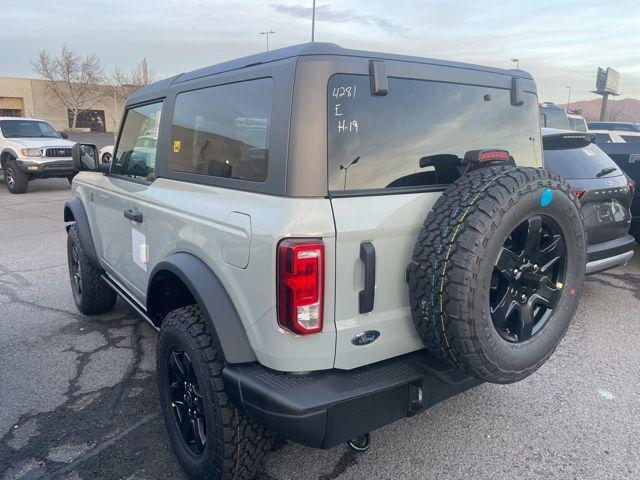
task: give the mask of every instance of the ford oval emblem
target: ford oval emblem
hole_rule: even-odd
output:
[[[380,336],[380,332],[376,330],[369,330],[356,335],[351,341],[351,343],[356,346],[362,346],[370,344],[377,340]]]

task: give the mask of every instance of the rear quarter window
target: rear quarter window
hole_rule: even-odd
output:
[[[610,173],[608,176],[613,176],[621,174],[616,165],[610,157],[594,144],[591,144],[583,148],[544,150],[544,164],[546,169],[563,177],[569,179],[580,179],[597,178],[597,174],[603,170],[609,168],[616,168],[617,172]]]
[[[270,77],[231,84],[210,87],[178,94],[175,104],[171,138],[170,169],[174,171],[259,182],[267,179],[269,150],[268,144],[273,94],[273,81]]]
[[[351,191],[408,187],[428,187],[449,185],[459,177],[459,162],[467,151],[488,148],[507,149],[519,165],[540,166],[542,161],[539,134],[537,97],[525,92],[523,106],[511,106],[509,90],[412,79],[389,78],[389,93],[385,96],[373,96],[370,92],[370,80],[368,76],[339,74],[331,77],[328,86],[328,180],[330,191]],[[430,159],[422,169],[419,162],[424,156]]]

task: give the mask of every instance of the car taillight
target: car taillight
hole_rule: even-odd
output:
[[[636,182],[632,180],[629,180],[629,189],[631,194],[634,195],[635,195],[636,187]]]
[[[510,156],[509,152],[505,150],[493,149],[485,149],[483,150],[475,150],[466,152],[464,156],[464,162],[483,163],[495,161],[510,161]]]
[[[574,189],[574,193],[577,197],[579,200],[585,194],[585,190],[579,189]]]
[[[285,239],[278,244],[277,295],[278,322],[281,326],[297,334],[308,334],[321,331],[323,326],[323,293],[324,271],[324,243],[316,239]]]

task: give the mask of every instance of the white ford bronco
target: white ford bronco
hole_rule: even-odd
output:
[[[19,194],[27,192],[29,180],[43,178],[66,177],[70,181],[78,171],[72,159],[72,148],[75,142],[66,139],[66,134],[58,132],[48,123],[42,120],[28,118],[0,117],[0,167],[4,172],[6,188],[12,193]]]
[[[568,328],[581,292],[585,267],[585,234],[578,201],[565,181],[543,170],[536,84],[527,73],[451,62],[343,49],[331,44],[313,43],[272,51],[175,76],[143,88],[129,98],[111,164],[100,163],[95,145],[77,144],[73,156],[82,172],[73,180],[72,197],[65,206],[71,286],[76,305],[85,315],[110,311],[118,295],[158,331],[157,370],[160,402],[171,444],[182,466],[193,478],[220,479],[251,478],[259,468],[267,441],[274,434],[313,447],[328,448],[347,441],[360,448],[366,447],[369,431],[424,410],[444,399],[484,382],[511,383],[530,375],[549,358]]]

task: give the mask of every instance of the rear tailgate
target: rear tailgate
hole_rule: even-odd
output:
[[[328,181],[336,231],[336,286],[335,290],[336,368],[351,369],[423,348],[414,326],[409,305],[409,294],[405,276],[424,219],[443,190],[459,176],[459,163],[467,151],[488,148],[502,148],[509,151],[519,165],[541,166],[541,152],[537,97],[531,93],[523,93],[523,104],[512,105],[510,76],[494,76],[495,86],[473,85],[476,73],[450,69],[445,72],[438,68],[439,81],[416,80],[417,73],[413,71],[413,78],[388,77],[388,94],[374,95],[371,91],[371,82],[369,76],[340,74],[331,77],[328,88]],[[435,68],[425,66],[424,74],[427,79]],[[450,82],[441,80],[447,75],[451,76]],[[531,81],[528,89],[536,89]]]

